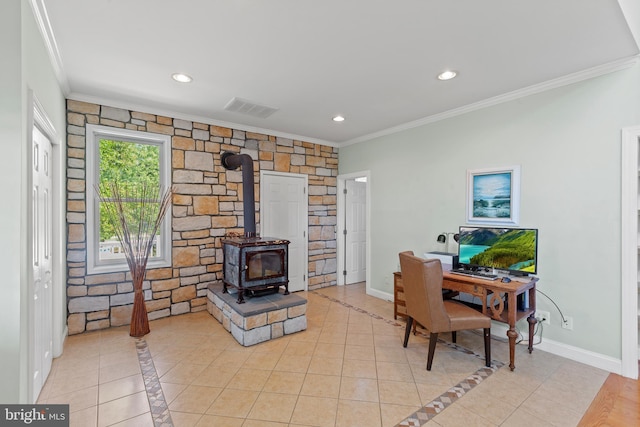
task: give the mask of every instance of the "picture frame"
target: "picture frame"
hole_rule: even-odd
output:
[[[519,225],[520,187],[520,165],[514,166],[467,170],[467,223],[476,224]]]

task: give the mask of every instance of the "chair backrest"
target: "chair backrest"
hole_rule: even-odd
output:
[[[444,306],[442,294],[442,286],[443,276],[441,262],[437,259],[431,259],[427,260],[414,256],[412,251],[399,253],[407,314],[430,331],[435,333],[449,331],[451,330],[451,322]]]

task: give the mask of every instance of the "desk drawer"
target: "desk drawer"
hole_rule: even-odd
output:
[[[481,286],[475,284],[463,283],[453,281],[445,280],[443,283],[443,288],[454,290],[460,292],[467,293],[475,296],[482,297],[486,295],[486,289]]]

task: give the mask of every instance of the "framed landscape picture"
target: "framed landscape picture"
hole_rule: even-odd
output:
[[[510,166],[510,167],[467,170],[467,223],[514,225],[518,225],[519,219],[520,189],[520,166]]]

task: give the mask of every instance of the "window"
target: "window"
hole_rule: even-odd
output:
[[[87,214],[87,274],[93,274],[129,270],[124,254],[110,222],[105,215],[95,187],[105,183],[116,182],[124,190],[133,189],[144,184],[166,188],[171,185],[170,166],[171,149],[169,136],[87,124],[87,163],[86,186]],[[168,212],[161,227],[147,264],[148,268],[171,266],[171,214]]]

